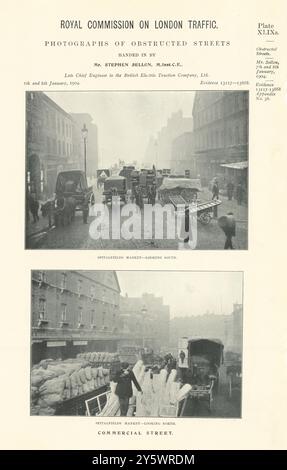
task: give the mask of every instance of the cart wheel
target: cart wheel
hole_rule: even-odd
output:
[[[211,216],[209,212],[204,212],[199,215],[198,220],[204,225],[205,225],[209,224],[211,220]]]

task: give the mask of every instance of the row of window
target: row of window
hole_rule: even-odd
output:
[[[72,153],[73,147],[72,143],[71,143],[58,140],[58,141],[54,138],[50,138],[48,135],[46,138],[46,145],[47,153],[54,153],[54,154],[58,153],[58,155],[70,156]]]
[[[223,99],[211,105],[207,108],[200,111],[194,115],[194,127],[197,128],[205,125],[211,122],[215,121],[235,112],[246,109],[248,104],[248,95],[245,93],[240,93],[227,96]]]
[[[58,134],[60,134],[67,137],[72,137],[72,126],[70,123],[66,122],[64,118],[63,118],[55,112],[50,109],[46,108],[44,114],[44,124],[47,128],[56,129],[57,129]]]
[[[108,317],[110,318],[110,322],[114,327],[116,323],[116,318],[117,314],[115,312],[111,315],[109,315],[105,312],[102,312],[101,319],[97,318],[100,316],[96,315],[96,310],[91,310],[88,314],[84,315],[84,309],[80,306],[78,310],[77,318],[78,324],[88,326],[87,322],[92,326],[98,326],[99,328],[107,326]],[[61,305],[60,322],[69,323],[74,323],[75,317],[71,311],[68,311],[67,305],[63,303]],[[48,321],[48,318],[45,298],[39,298],[39,311],[38,320],[43,321]]]
[[[235,127],[236,128],[230,127],[228,128],[225,134],[224,130],[218,131],[220,130],[206,131],[195,132],[195,145],[197,149],[208,148],[221,148],[225,146],[235,145],[242,144],[247,144],[248,138],[246,123],[242,124]]]
[[[108,302],[114,305],[118,305],[118,295],[116,292],[112,292],[111,290],[107,291],[107,289],[101,286],[101,293],[100,298],[96,291],[96,286],[92,282],[89,286],[89,290],[87,293],[86,287],[83,283],[83,279],[77,278],[77,289],[75,293],[80,296],[81,295],[88,295],[91,299],[100,300],[103,302]],[[60,276],[61,276],[59,286],[60,290],[70,290],[68,284],[68,278],[67,273],[63,272]],[[40,283],[48,283],[47,275],[45,271],[40,271],[38,274],[38,279]]]

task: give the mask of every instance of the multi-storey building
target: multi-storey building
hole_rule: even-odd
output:
[[[193,127],[193,122],[192,117],[184,117],[182,111],[174,112],[167,121],[167,124],[158,133],[156,139],[151,138],[148,145],[145,155],[146,161],[150,165],[154,164],[158,169],[171,168],[172,164],[172,143],[175,138],[186,132],[191,132]]]
[[[68,113],[42,92],[26,92],[26,173],[28,190],[36,193],[38,199],[51,196],[55,190],[55,183],[58,172],[72,167],[79,168],[80,147],[74,138],[76,130],[76,124]]]
[[[248,129],[249,107],[249,97],[247,91],[201,91],[196,93],[193,106],[194,140],[197,172],[201,177],[204,184],[214,177],[225,173],[224,168],[220,165],[230,163],[248,161]]]
[[[243,330],[243,311],[242,304],[235,303],[233,306],[233,310],[231,314],[228,318],[225,323],[225,350],[234,352],[242,354]]]
[[[172,173],[175,173],[184,175],[186,170],[189,170],[191,176],[196,177],[196,171],[194,151],[193,138],[193,132],[185,132],[181,134],[172,141],[171,160],[171,167]]]
[[[80,351],[116,351],[119,338],[119,305],[120,289],[116,273],[112,271],[49,271],[32,271],[32,361],[36,363],[45,358],[54,358],[59,357],[63,358],[74,357]]]

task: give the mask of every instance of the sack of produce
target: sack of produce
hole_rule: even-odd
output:
[[[61,378],[56,378],[48,380],[39,388],[39,392],[42,397],[42,395],[53,394],[57,394],[62,395],[65,386],[65,382],[66,381]]]
[[[79,387],[77,386],[73,387],[71,389],[71,397],[74,397],[79,395]]]
[[[40,407],[39,405],[32,405],[30,411],[31,416],[38,415],[39,415]]]
[[[90,391],[88,384],[88,382],[87,382],[82,385],[83,393],[86,393]]]
[[[59,403],[63,401],[63,395],[57,394],[48,394],[44,396],[44,400],[46,404],[50,407],[54,407]]]
[[[80,372],[79,370],[78,375],[83,385],[84,384],[87,382],[85,371],[84,369],[80,369]]]
[[[98,369],[94,367],[92,369],[91,367],[92,376],[94,379],[97,378],[98,374]]]
[[[85,368],[85,372],[86,378],[89,382],[92,378],[92,376],[91,367],[89,366]]]
[[[47,406],[48,407],[42,408],[41,407],[38,414],[41,416],[51,416],[55,414],[55,409]]]

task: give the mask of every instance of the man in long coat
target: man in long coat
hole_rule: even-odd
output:
[[[115,393],[119,398],[120,408],[120,412],[121,416],[126,416],[128,411],[129,405],[129,399],[133,396],[132,383],[133,383],[139,392],[142,392],[141,388],[132,370],[129,369],[129,364],[125,361],[121,366],[121,370],[116,374],[114,380],[117,384],[116,388]]]

